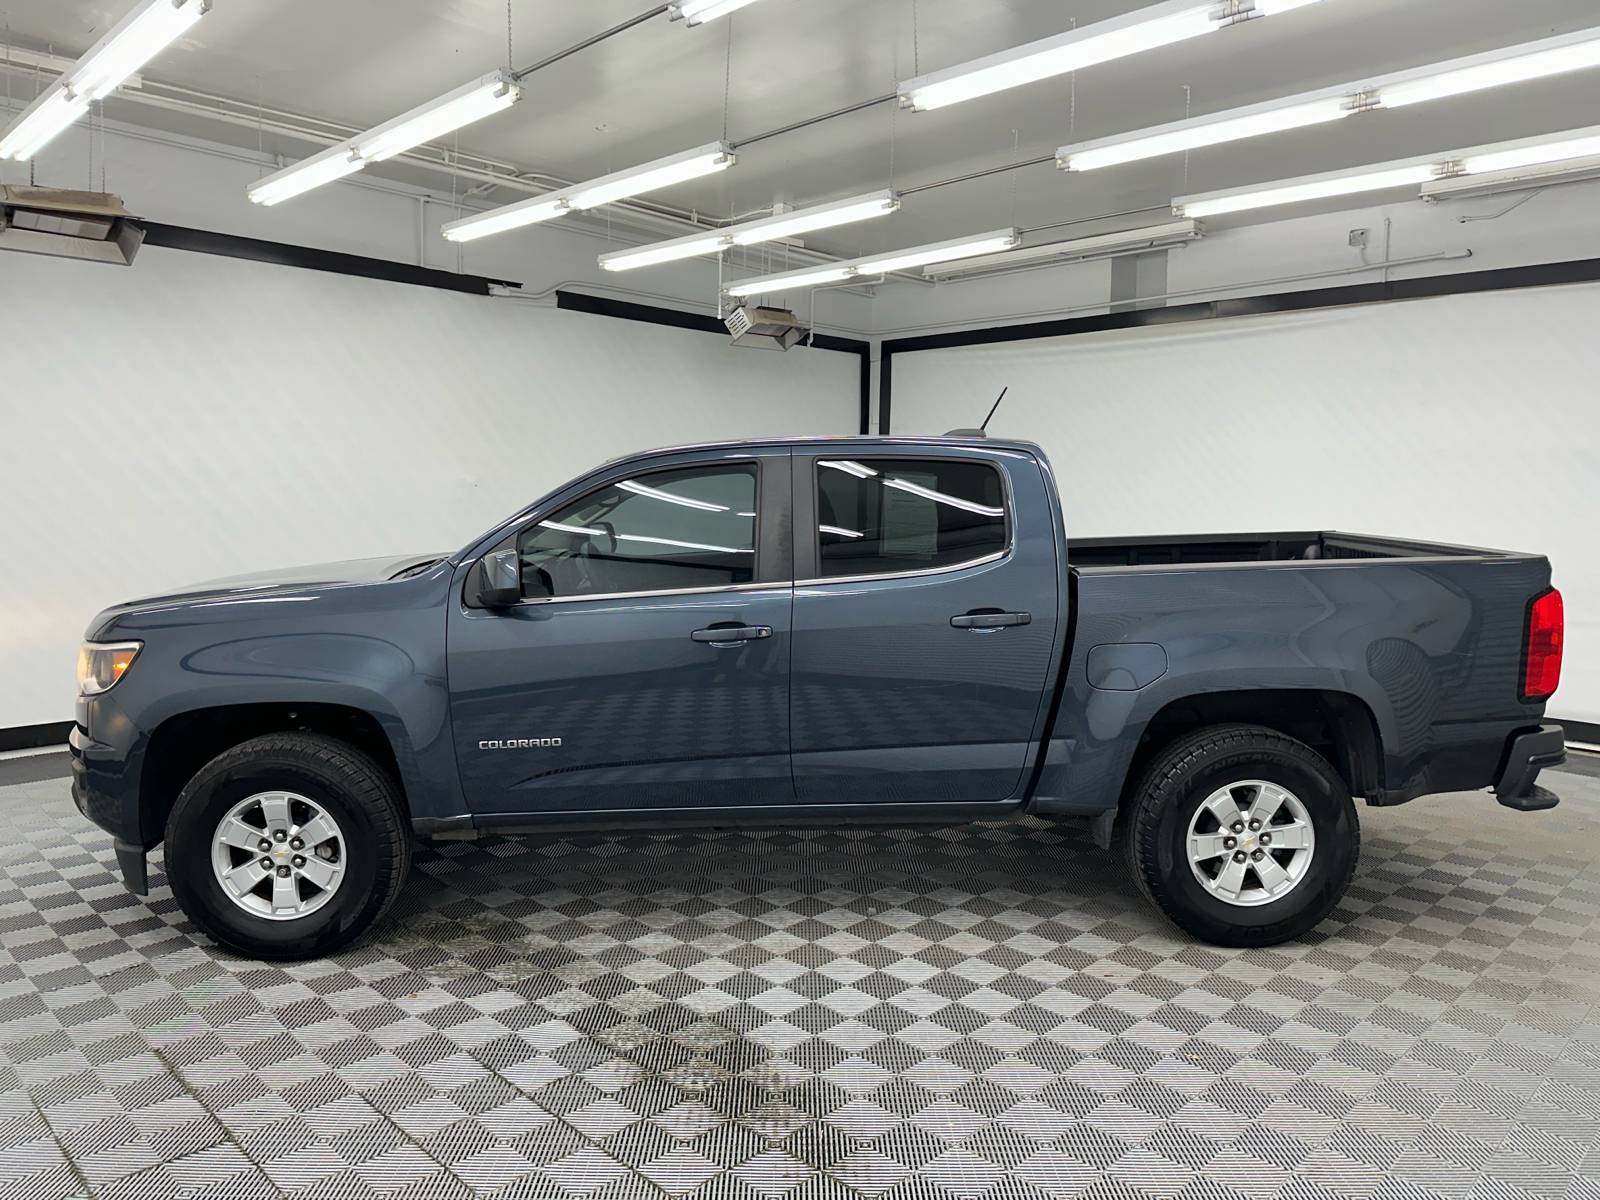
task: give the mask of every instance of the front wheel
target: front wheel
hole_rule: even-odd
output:
[[[288,733],[262,736],[236,746],[211,761],[184,787],[169,817],[165,836],[167,873],[175,895],[186,915],[214,941],[254,958],[280,960],[320,957],[347,945],[372,925],[392,904],[408,871],[410,851],[402,802],[395,783],[369,756],[334,738],[316,734]]]
[[[1359,850],[1359,824],[1349,792],[1331,764],[1303,743],[1262,726],[1231,725],[1206,728],[1176,741],[1149,764],[1132,798],[1125,840],[1136,880],[1144,894],[1184,931],[1217,945],[1240,947],[1273,945],[1300,937],[1333,911],[1353,877]]]

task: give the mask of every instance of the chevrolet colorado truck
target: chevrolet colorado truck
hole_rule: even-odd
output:
[[[1118,842],[1143,893],[1189,935],[1226,946],[1268,945],[1297,937],[1333,912],[1356,868],[1360,834],[1353,798],[1390,806],[1430,793],[1492,789],[1500,804],[1535,811],[1558,802],[1535,778],[1565,757],[1561,727],[1540,720],[1559,679],[1563,615],[1543,556],[1321,532],[1072,541],[1046,455],[1033,444],[959,436],[775,440],[666,449],[610,462],[549,494],[452,554],[362,560],[229,579],[112,607],[93,618],[80,657],[72,790],[80,810],[111,833],[128,887],[147,891],[146,852],[164,841],[166,875],[187,916],[215,941],[260,959],[323,956],[361,935],[397,897],[415,838],[586,828],[998,821],[1023,815],[1086,818],[1104,849]]]

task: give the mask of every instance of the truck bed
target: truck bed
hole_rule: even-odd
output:
[[[1362,559],[1514,558],[1519,556],[1501,551],[1326,531],[1141,537],[1069,539],[1069,564],[1082,571],[1132,567]]]

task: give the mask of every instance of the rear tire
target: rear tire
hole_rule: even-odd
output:
[[[170,814],[165,835],[167,876],[183,912],[212,940],[252,958],[293,961],[327,955],[351,943],[384,914],[396,899],[410,865],[410,830],[396,782],[370,756],[330,736],[299,732],[264,735],[235,746],[212,760],[185,786]]]
[[[1144,773],[1130,801],[1125,841],[1134,877],[1144,894],[1183,930],[1210,943],[1232,947],[1272,946],[1302,936],[1331,913],[1353,879],[1359,852],[1359,823],[1349,792],[1333,767],[1305,744],[1261,725],[1218,725],[1182,737],[1156,756]]]

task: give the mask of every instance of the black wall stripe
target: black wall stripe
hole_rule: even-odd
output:
[[[65,745],[74,725],[73,721],[4,728],[0,728],[0,752],[29,749],[50,746]]]
[[[633,302],[562,290],[557,292],[557,308],[729,336],[726,324],[717,317]],[[871,348],[868,341],[823,334],[817,334],[806,339],[802,346],[859,355],[861,359],[859,383],[859,432],[866,435],[870,430]]]
[[[1346,306],[1595,281],[1600,280],[1600,258],[1560,262],[1289,292],[1145,309],[885,340],[880,347],[880,433],[890,433],[892,357],[898,353],[990,344],[1246,316],[1303,311]]]
[[[480,295],[488,295],[491,284],[518,288],[520,284],[351,254],[144,221],[136,222],[146,230],[144,245],[215,255]]]

